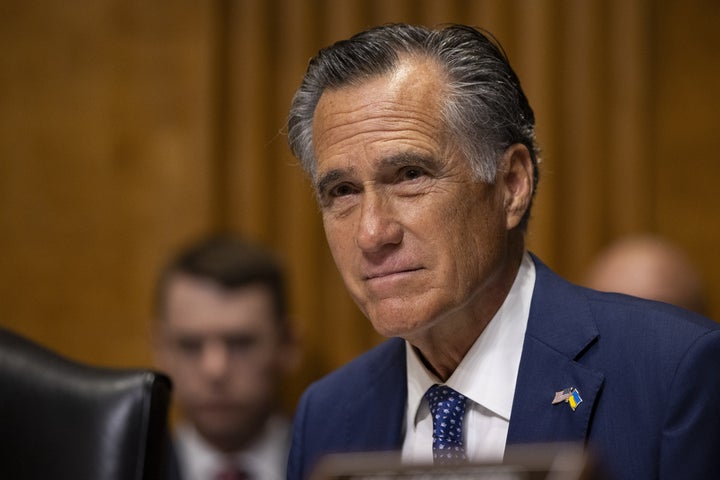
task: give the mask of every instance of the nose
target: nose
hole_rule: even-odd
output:
[[[207,377],[214,379],[221,379],[226,375],[229,365],[229,353],[226,346],[222,342],[216,341],[209,341],[204,347],[202,355],[202,370]]]
[[[403,233],[401,225],[398,221],[391,202],[380,192],[370,189],[366,189],[361,200],[359,224],[356,235],[356,245],[365,253],[376,253],[391,245],[397,245],[402,241]]]

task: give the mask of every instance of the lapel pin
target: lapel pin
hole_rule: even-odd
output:
[[[580,396],[579,391],[574,387],[570,387],[557,392],[556,391],[552,403],[553,405],[565,402],[569,404],[573,411],[577,410],[576,409],[583,400]]]

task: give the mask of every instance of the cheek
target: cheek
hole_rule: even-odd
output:
[[[175,355],[171,352],[169,347],[163,347],[156,360],[158,369],[171,377],[174,384],[186,384],[186,376],[191,376],[186,365],[179,356]],[[173,389],[177,388],[173,385]]]
[[[248,369],[242,374],[235,375],[232,382],[232,395],[250,402],[256,401],[270,401],[275,395],[281,381],[281,376],[275,365],[262,365],[252,369]]]
[[[180,404],[192,404],[200,397],[204,389],[202,382],[199,377],[181,369],[176,369],[172,372],[167,372],[173,383],[173,396],[177,397]]]
[[[468,269],[474,269],[479,265],[485,265],[495,258],[503,244],[506,233],[505,220],[501,207],[493,196],[488,195],[484,198],[470,195],[457,200],[456,204],[445,212],[444,228],[438,229],[447,246],[448,253],[453,256],[459,270],[468,273]],[[472,198],[478,199],[471,203]]]
[[[323,222],[326,239],[335,263],[339,266],[345,266],[350,262],[355,240],[352,227],[349,222],[341,222],[337,220],[332,220],[324,219]]]

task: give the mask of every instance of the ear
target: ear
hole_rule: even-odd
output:
[[[501,161],[498,178],[504,197],[504,206],[506,217],[506,226],[509,231],[518,226],[530,205],[533,193],[533,166],[530,152],[524,144],[514,144],[506,150]]]

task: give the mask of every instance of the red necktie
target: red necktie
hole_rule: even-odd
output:
[[[221,471],[215,476],[215,480],[250,480],[249,475],[244,471],[234,466],[230,466]]]

